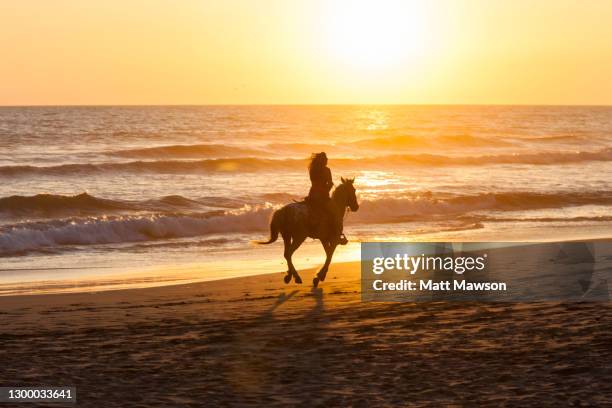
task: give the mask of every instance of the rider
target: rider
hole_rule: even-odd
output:
[[[331,172],[327,165],[327,157],[325,152],[312,154],[309,169],[309,174],[312,185],[307,198],[308,203],[318,210],[327,215],[327,218],[331,220],[334,228],[334,236],[338,238],[340,244],[344,245],[348,242],[342,231],[342,218],[337,215],[329,195],[333,184]]]

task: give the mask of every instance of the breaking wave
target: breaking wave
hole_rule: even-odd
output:
[[[359,212],[350,214],[351,221],[368,223],[375,222],[379,223],[426,220],[430,216],[440,217],[461,215],[477,211],[510,211],[531,210],[549,208],[558,208],[585,205],[612,205],[612,191],[610,192],[577,192],[555,193],[517,192],[503,192],[441,197],[430,194],[425,194],[402,198],[383,198],[375,200],[362,202]],[[483,215],[482,220],[487,219]]]
[[[160,214],[141,214],[89,217],[33,222],[24,222],[0,227],[0,256],[20,255],[33,251],[46,250],[59,247],[148,241],[219,234],[249,233],[258,232],[266,235],[271,212],[279,205],[266,204],[261,206],[244,206],[240,209],[202,212],[180,212]],[[485,216],[474,213],[480,211],[508,211],[588,205],[604,205],[612,203],[612,192],[553,193],[549,194],[529,192],[500,192],[494,193],[454,196],[441,196],[424,194],[401,198],[384,198],[362,201],[358,212],[349,214],[346,224],[368,224],[448,219],[473,213],[474,226],[489,219]],[[106,205],[106,200],[91,197],[80,199],[82,195],[73,197],[75,201]]]
[[[201,202],[176,195],[172,195],[150,200],[139,201],[106,199],[95,197],[86,193],[82,193],[77,195],[71,196],[48,194],[39,194],[31,196],[21,196],[17,195],[8,197],[0,198],[0,214],[16,216],[36,216],[43,217],[65,215],[82,215],[134,211],[174,211],[185,208],[194,208],[201,205]]]
[[[197,211],[216,209],[238,209],[253,202],[269,202],[276,203],[289,202],[299,197],[286,193],[268,193],[242,199],[214,196],[209,196],[192,199],[179,195],[170,195],[159,198],[143,200],[142,201],[99,198],[86,193],[75,195],[38,194],[31,196],[22,196],[18,195],[0,198],[0,215],[18,217],[60,217],[102,214],[110,215],[119,213],[146,212],[162,213],[182,211],[186,210]]]
[[[265,206],[258,208],[246,207],[240,211],[221,213],[217,212],[193,214],[135,215],[131,216],[95,217],[80,219],[55,220],[47,222],[31,222],[2,227],[0,231],[0,256],[25,254],[29,252],[62,246],[75,246],[147,241],[200,236],[209,234],[246,232],[266,229],[273,207]]]

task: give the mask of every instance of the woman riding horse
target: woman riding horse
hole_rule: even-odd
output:
[[[324,264],[313,279],[314,286],[325,280],[335,249],[339,243],[346,243],[346,239],[341,234],[343,222],[343,216],[348,208],[353,212],[358,211],[359,206],[354,185],[354,179],[341,178],[341,183],[334,190],[330,200],[329,195],[329,188],[332,184],[331,179],[331,173],[327,167],[325,154],[323,153],[315,157],[310,167],[313,184],[308,199],[303,201],[290,203],[274,211],[270,223],[270,238],[266,241],[256,241],[256,243],[265,245],[274,243],[281,234],[284,245],[284,256],[287,262],[288,268],[284,281],[288,284],[293,278],[298,285],[302,280],[292,261],[292,255],[308,237],[319,239],[326,253],[326,259]],[[311,219],[318,218],[313,209],[318,205],[320,210],[318,227],[313,229]]]
[[[308,196],[306,200],[313,212],[314,216],[316,228],[323,222],[329,222],[333,227],[335,238],[339,244],[346,245],[348,241],[342,232],[342,221],[337,215],[330,197],[330,191],[333,186],[331,171],[327,165],[328,160],[325,152],[321,152],[312,155],[309,167],[309,175],[312,184]]]

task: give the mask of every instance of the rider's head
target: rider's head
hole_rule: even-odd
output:
[[[325,152],[320,152],[322,153],[313,153],[311,157],[311,161],[309,167],[309,169],[320,169],[326,166],[327,166],[327,157]]]

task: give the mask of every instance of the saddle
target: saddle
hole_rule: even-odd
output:
[[[331,223],[331,221],[326,213],[323,209],[317,207],[309,198],[310,197],[306,197],[298,203],[307,205],[308,211],[308,235],[315,239],[319,239],[323,236],[324,232],[324,226]]]
[[[308,236],[315,239],[327,238],[323,236],[328,233],[333,230],[333,221],[325,210],[321,208],[317,208],[317,206],[309,200],[309,197],[305,197],[302,201],[295,201],[306,205],[309,211],[308,220]],[[343,233],[341,233],[339,241],[340,245],[346,245],[348,241]],[[329,227],[326,232],[324,227],[327,225]]]

